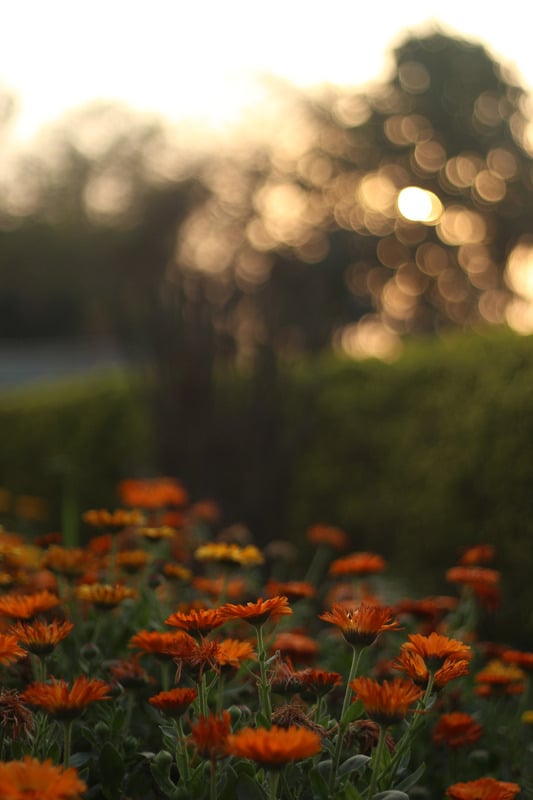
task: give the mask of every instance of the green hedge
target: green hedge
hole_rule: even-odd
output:
[[[533,641],[533,592],[531,577],[531,542],[533,531],[533,340],[500,331],[483,336],[470,334],[410,345],[401,359],[391,365],[373,361],[358,363],[331,357],[282,367],[271,390],[272,415],[264,402],[262,414],[268,425],[268,435],[259,435],[254,403],[268,395],[253,390],[251,376],[228,374],[219,383],[214,437],[205,446],[204,460],[216,496],[228,514],[227,522],[247,522],[261,539],[290,537],[300,545],[308,525],[321,521],[343,527],[351,536],[352,548],[377,550],[390,560],[390,573],[416,578],[416,585],[431,593],[453,591],[443,580],[444,570],[455,561],[459,547],[486,541],[496,545],[506,595],[512,598],[496,618],[500,639]],[[43,390],[6,395],[0,399],[0,419],[3,441],[0,450],[0,484],[15,492],[47,495],[59,521],[63,496],[75,500],[75,508],[116,503],[114,491],[119,478],[156,471],[151,421],[139,382],[118,374],[112,377],[60,385]],[[195,496],[184,463],[181,477]]]

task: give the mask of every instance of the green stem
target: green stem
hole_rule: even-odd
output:
[[[72,737],[72,721],[70,720],[65,722],[64,723],[64,743],[63,764],[66,769],[69,766],[71,749]]]
[[[386,740],[386,728],[380,724],[380,731],[377,746],[372,755],[371,763],[372,769],[371,780],[368,791],[368,800],[371,800],[375,793],[378,781],[378,776],[383,758],[383,752]]]
[[[198,685],[198,696],[199,700],[200,712],[202,716],[207,717],[208,715],[208,700],[207,695],[206,674],[204,673]]]
[[[188,784],[190,780],[190,773],[189,754],[187,748],[187,742],[183,727],[182,717],[178,717],[175,721],[178,736],[179,748],[176,753],[176,759],[180,772],[182,775],[184,782]]]
[[[276,800],[277,796],[277,790],[279,779],[280,774],[278,770],[271,770],[269,774],[269,800]]]
[[[216,759],[212,757],[210,763],[210,800],[217,800],[216,781]]]
[[[350,704],[352,694],[351,683],[357,674],[362,653],[365,648],[354,648],[352,654],[352,659],[343,702],[340,718],[336,743],[332,764],[330,779],[330,792],[333,792],[336,780],[341,755],[344,736],[347,725],[343,721]]]
[[[424,720],[423,713],[426,708],[431,696],[434,684],[434,674],[430,672],[428,683],[424,694],[412,716],[411,721],[404,733],[397,743],[394,751],[394,755],[388,770],[389,778],[389,783],[392,783],[400,764],[404,754],[410,745],[418,729],[422,724]]]
[[[260,709],[265,719],[267,727],[271,726],[272,707],[267,675],[267,667],[266,665],[267,657],[263,634],[262,626],[256,626],[258,659],[260,674],[260,678],[258,682],[258,686]]]

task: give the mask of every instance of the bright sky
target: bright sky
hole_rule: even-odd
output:
[[[481,3],[464,0],[410,0],[404,3],[385,0],[267,0],[101,0],[0,0],[0,84],[19,96],[16,135],[27,140],[44,124],[58,119],[66,110],[96,99],[119,99],[140,110],[162,112],[173,120],[187,119],[213,123],[219,127],[235,122],[241,109],[262,102],[255,76],[266,71],[304,88],[323,83],[358,86],[381,76],[387,64],[386,50],[408,28],[414,29],[431,20],[436,20],[449,32],[457,32],[486,45],[497,58],[516,65],[526,85],[533,88],[533,46],[523,0],[508,0],[504,3]]]

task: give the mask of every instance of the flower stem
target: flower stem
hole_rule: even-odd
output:
[[[352,690],[350,684],[357,674],[362,653],[365,648],[354,648],[352,654],[352,659],[345,692],[340,718],[336,743],[332,764],[329,787],[331,792],[333,793],[340,761],[344,736],[347,725],[343,721],[350,704],[350,700],[352,695]]]
[[[190,773],[189,754],[187,748],[186,738],[183,727],[183,723],[181,717],[179,717],[175,720],[178,737],[179,747],[176,753],[176,761],[182,778],[185,783],[188,783],[190,779]]]
[[[277,788],[279,780],[279,770],[271,770],[269,776],[269,800],[276,800],[277,796]]]
[[[383,754],[386,738],[386,728],[380,724],[380,729],[378,741],[376,748],[373,753],[371,761],[372,769],[371,780],[368,791],[368,800],[371,800],[376,790],[378,781],[378,776],[383,758]]]
[[[64,723],[64,743],[63,764],[66,769],[69,765],[70,759],[71,746],[72,738],[72,721],[70,720]]]
[[[256,628],[258,651],[258,660],[260,672],[260,677],[258,683],[259,698],[260,704],[260,709],[265,719],[267,727],[270,727],[271,722],[272,710],[271,700],[267,677],[266,656],[266,651],[263,634],[262,626],[257,626]]]

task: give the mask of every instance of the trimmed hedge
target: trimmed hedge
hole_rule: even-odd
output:
[[[506,596],[513,598],[495,618],[499,636],[516,642],[533,639],[533,589],[531,585],[531,538],[533,534],[533,340],[498,331],[482,336],[470,334],[409,345],[404,356],[392,365],[373,361],[358,363],[331,357],[282,367],[271,390],[273,409],[268,437],[258,435],[253,404],[258,401],[249,376],[232,373],[219,381],[214,440],[206,444],[205,461],[217,499],[228,514],[227,522],[248,522],[261,541],[287,535],[304,546],[306,527],[321,520],[344,528],[351,536],[353,550],[372,549],[389,559],[391,574],[416,576],[416,585],[428,591],[454,591],[443,580],[445,569],[455,562],[459,547],[487,541],[496,545]],[[140,383],[118,374],[111,378],[81,381],[37,391],[5,395],[0,401],[3,442],[0,451],[0,483],[13,491],[48,496],[59,520],[61,492],[74,499],[78,508],[116,503],[114,491],[119,478],[156,471],[151,421]],[[181,479],[195,495],[184,468]]]

